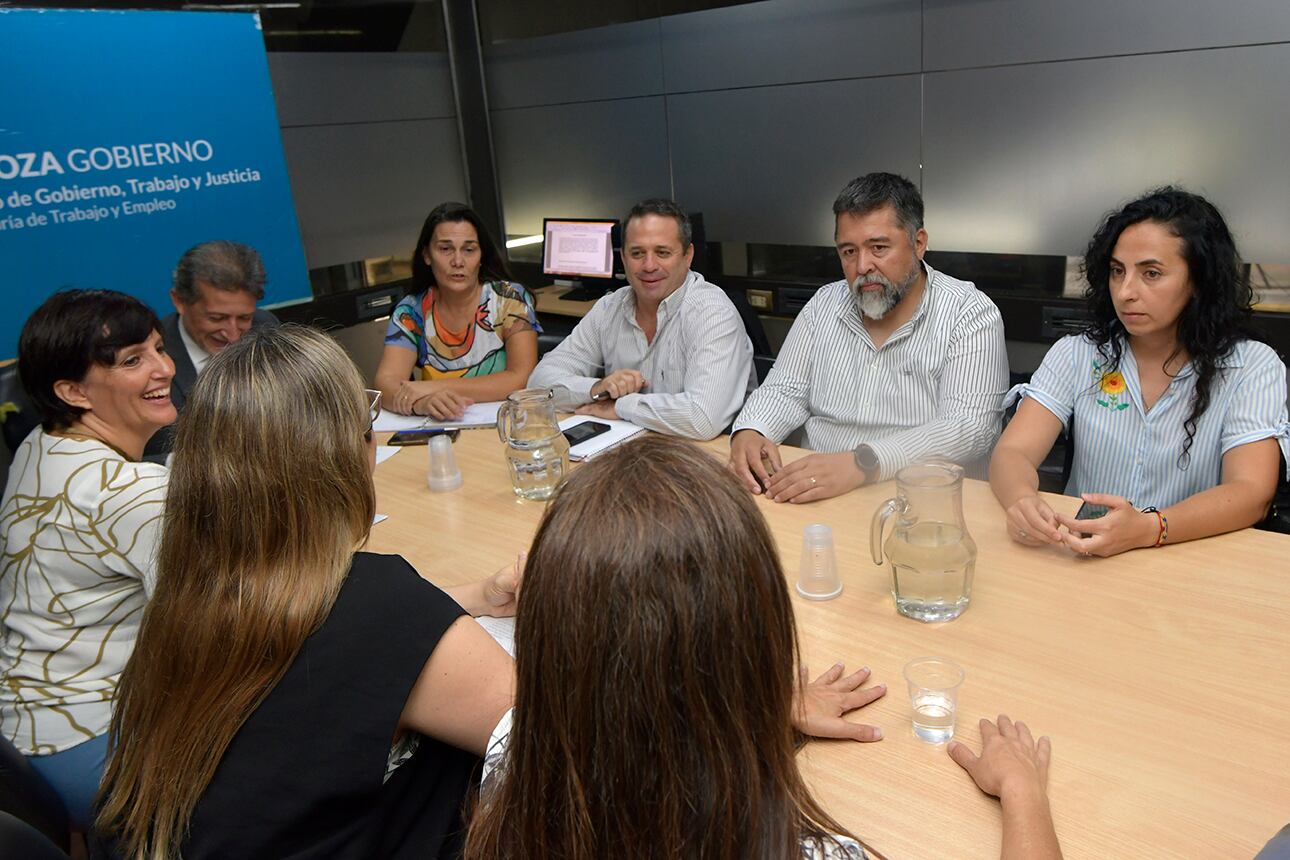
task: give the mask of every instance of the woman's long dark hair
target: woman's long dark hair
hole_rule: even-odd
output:
[[[412,276],[416,290],[420,292],[436,285],[432,268],[424,259],[423,254],[432,240],[435,227],[444,222],[468,222],[476,229],[481,252],[481,280],[513,280],[508,264],[498,244],[475,211],[464,204],[452,201],[441,203],[431,211],[424,223],[415,247],[412,259]]]
[[[1259,339],[1251,325],[1253,296],[1248,280],[1242,277],[1241,264],[1233,236],[1217,208],[1201,196],[1173,187],[1162,187],[1105,216],[1085,252],[1083,268],[1088,285],[1085,295],[1093,317],[1085,333],[1108,362],[1107,370],[1118,369],[1127,340],[1125,328],[1115,312],[1109,284],[1111,256],[1123,230],[1144,220],[1164,226],[1182,241],[1182,254],[1188,265],[1193,292],[1178,321],[1178,345],[1171,359],[1185,350],[1197,375],[1191,412],[1184,425],[1187,434],[1179,460],[1180,468],[1186,468],[1198,421],[1209,405],[1211,386],[1220,364],[1242,339]]]
[[[487,786],[468,832],[465,856],[471,860],[540,857],[586,860],[603,857],[780,860],[801,855],[801,840],[846,832],[812,799],[797,769],[792,721],[797,646],[793,610],[773,538],[747,491],[709,453],[681,440],[652,436],[611,451],[575,472],[550,503],[528,556],[516,627],[517,691],[507,759]]]

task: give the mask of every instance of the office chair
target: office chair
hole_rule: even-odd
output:
[[[0,736],[0,811],[24,822],[45,837],[51,848],[60,848],[65,854],[69,848],[69,818],[61,800],[51,786],[33,769],[28,761],[6,737]],[[43,857],[47,855],[5,850],[5,840],[10,834],[0,832],[0,857]]]
[[[0,857],[11,858],[23,858],[23,860],[67,860],[69,854],[62,850],[44,834],[21,819],[7,812],[0,811]]]
[[[0,433],[4,441],[6,462],[10,461],[14,453],[23,440],[40,422],[21,384],[16,363],[12,363],[0,368]]]
[[[753,348],[753,359],[757,382],[762,384],[774,362],[774,357],[760,317],[748,301],[745,292],[740,289],[730,289],[722,288],[734,305],[740,317]]]

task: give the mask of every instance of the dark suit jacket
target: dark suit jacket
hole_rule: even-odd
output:
[[[180,320],[177,313],[173,312],[161,320],[161,328],[165,347],[175,366],[175,376],[172,381],[170,393],[172,402],[178,411],[182,411],[188,395],[196,381],[197,374],[180,332]],[[161,462],[172,448],[174,425],[160,429],[149,441],[145,451],[145,459]],[[256,309],[251,328],[274,327],[281,323],[270,311]]]

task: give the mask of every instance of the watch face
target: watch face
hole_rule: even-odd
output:
[[[861,469],[867,472],[876,471],[878,467],[878,462],[875,452],[866,445],[857,448],[855,456],[857,464]]]

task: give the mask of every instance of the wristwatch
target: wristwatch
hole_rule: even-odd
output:
[[[870,446],[862,443],[854,449],[854,457],[857,468],[861,471],[865,478],[866,482],[873,480],[879,474],[880,466],[876,453]]]

